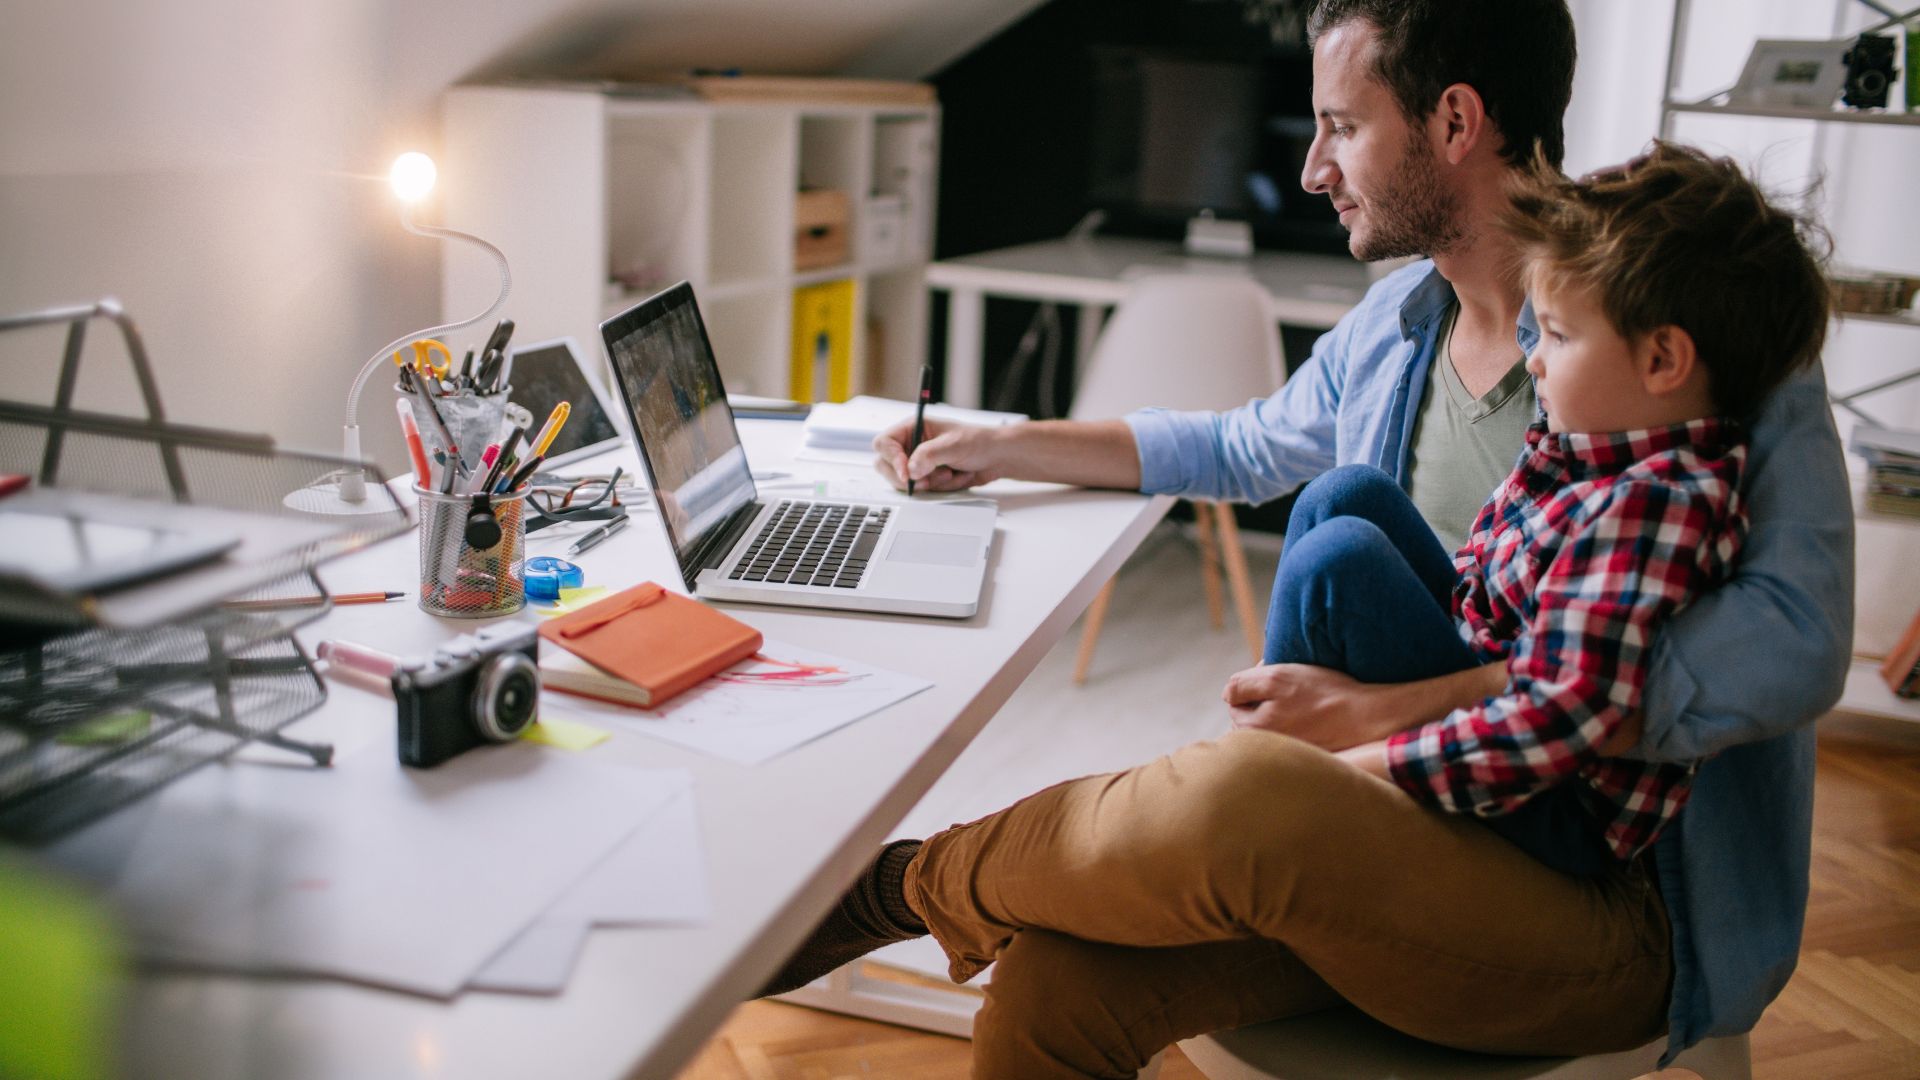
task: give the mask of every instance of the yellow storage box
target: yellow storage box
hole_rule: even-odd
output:
[[[794,293],[792,335],[790,398],[801,402],[844,401],[853,396],[853,347],[855,283],[850,279],[797,288]]]

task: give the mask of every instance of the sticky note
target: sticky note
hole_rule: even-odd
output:
[[[531,725],[522,735],[522,739],[568,751],[584,751],[609,739],[612,735],[608,731],[582,723],[545,715]]]
[[[140,709],[124,709],[99,715],[78,723],[58,736],[56,741],[62,745],[79,746],[117,745],[145,736],[151,729],[151,713]]]
[[[556,601],[540,609],[540,614],[546,617],[553,617],[565,614],[591,603],[608,592],[608,587],[603,585],[596,585],[577,588],[562,588]]]

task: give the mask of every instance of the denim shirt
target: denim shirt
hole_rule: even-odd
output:
[[[1749,1031],[1795,967],[1808,892],[1814,764],[1814,720],[1838,701],[1849,665],[1853,617],[1853,525],[1850,486],[1819,369],[1797,374],[1771,396],[1754,423],[1745,485],[1752,526],[1735,577],[1675,617],[1657,637],[1645,692],[1643,739],[1632,754],[1650,760],[1685,764],[1703,758],[1687,808],[1652,850],[1655,872],[1671,918],[1675,968],[1665,1063],[1699,1040]],[[1452,286],[1425,260],[1377,281],[1358,306],[1316,342],[1311,356],[1276,395],[1224,413],[1137,412],[1126,418],[1138,445],[1143,491],[1260,503],[1279,497],[1337,464],[1371,463],[1406,483],[1413,432],[1444,315],[1454,300]],[[1540,336],[1529,304],[1515,329],[1521,349],[1530,352]]]

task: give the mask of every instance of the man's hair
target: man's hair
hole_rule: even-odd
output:
[[[1571,182],[1538,160],[1535,170],[1513,181],[1510,205],[1499,226],[1517,242],[1528,288],[1589,290],[1617,332],[1631,341],[1668,324],[1680,327],[1692,337],[1718,411],[1737,418],[1748,418],[1791,373],[1817,361],[1825,340],[1830,299],[1822,264],[1831,244],[1816,222],[1778,207],[1729,159],[1712,157],[1694,148],[1656,140],[1646,154],[1622,166]]]
[[[1406,118],[1417,123],[1430,117],[1446,87],[1462,82],[1476,90],[1504,140],[1502,155],[1511,165],[1524,166],[1538,150],[1557,166],[1564,156],[1563,116],[1570,100],[1576,57],[1574,24],[1565,0],[1318,0],[1307,21],[1309,43],[1349,21],[1364,21],[1376,30],[1377,50],[1373,75],[1392,92]]]

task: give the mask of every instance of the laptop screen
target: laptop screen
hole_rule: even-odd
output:
[[[682,283],[602,324],[601,330],[635,434],[637,446],[660,505],[662,519],[684,571],[694,558],[708,534],[722,527],[737,511],[753,503],[756,494],[711,346],[690,285]]]
[[[529,410],[536,424],[542,424],[559,402],[570,402],[569,418],[547,450],[546,465],[555,466],[608,449],[619,442],[621,437],[579,364],[571,339],[561,339],[520,348],[511,354],[508,375],[512,400]]]

